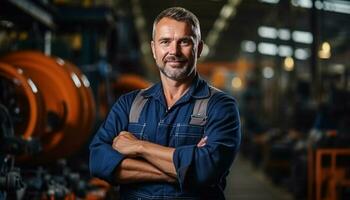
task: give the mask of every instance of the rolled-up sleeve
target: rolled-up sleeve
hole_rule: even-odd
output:
[[[113,139],[115,138],[120,131],[125,130],[128,122],[127,108],[130,103],[127,98],[123,96],[114,104],[106,119],[99,128],[92,141],[90,145],[90,154],[89,163],[90,171],[91,175],[102,179],[112,183],[114,182],[114,172],[119,163],[124,159],[124,155],[113,149],[112,146]]]
[[[189,186],[205,187],[220,183],[221,179],[226,176],[238,150],[240,144],[241,136],[239,114],[237,105],[234,99],[221,93],[212,97],[209,102],[207,123],[205,126],[204,136],[208,136],[207,144],[203,147],[198,147],[195,145],[184,146],[176,148],[173,157],[174,164],[177,172],[178,180],[181,188]]]

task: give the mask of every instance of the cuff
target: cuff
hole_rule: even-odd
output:
[[[173,160],[174,164],[177,174],[177,178],[179,185],[179,186],[182,191],[185,185],[186,175],[188,171],[189,170],[193,159],[194,153],[196,147],[192,145],[190,146],[184,146],[176,148],[173,155]]]
[[[115,170],[120,163],[125,157],[124,155],[112,149],[109,149],[102,152],[101,150],[101,154],[96,154],[94,158],[93,156],[90,160],[90,166],[92,175],[107,181],[110,183],[115,183],[115,174]]]

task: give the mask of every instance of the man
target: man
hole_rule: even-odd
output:
[[[151,45],[153,56],[160,71],[161,82],[145,90],[131,92],[119,98],[111,110],[106,120],[99,129],[90,146],[90,166],[92,175],[108,181],[113,184],[120,184],[121,199],[224,199],[223,191],[226,183],[225,179],[240,144],[240,126],[238,110],[235,100],[222,92],[212,88],[203,80],[199,76],[196,70],[196,64],[203,47],[198,20],[194,14],[183,8],[174,7],[165,10],[155,19],[153,27],[153,38]],[[196,106],[202,104],[207,100],[207,104]],[[198,110],[199,114],[193,114]]]

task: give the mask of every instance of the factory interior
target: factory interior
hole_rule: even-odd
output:
[[[199,18],[204,48],[197,64],[197,70],[201,77],[217,88],[234,97],[239,105],[242,138],[239,151],[228,175],[225,195],[227,200],[350,200],[350,0],[344,0],[29,0],[1,0],[0,5],[0,200],[62,199],[66,200],[81,199],[92,200],[119,199],[118,185],[112,185],[91,175],[89,169],[89,145],[94,135],[118,97],[133,90],[146,88],[159,81],[159,71],[153,57],[150,45],[153,21],[162,10],[175,6],[183,7],[193,12]]]

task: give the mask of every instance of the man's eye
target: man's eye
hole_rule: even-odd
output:
[[[161,41],[160,40],[160,44],[169,44],[169,41],[165,40]]]
[[[185,46],[186,45],[190,45],[191,43],[191,41],[189,40],[183,40],[180,42],[182,43],[180,44]]]

